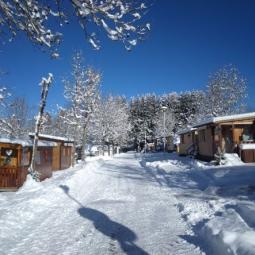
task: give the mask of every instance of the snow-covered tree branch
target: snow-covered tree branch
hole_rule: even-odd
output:
[[[95,111],[98,104],[99,96],[99,87],[101,79],[101,75],[97,72],[91,68],[84,68],[83,61],[81,53],[76,53],[73,58],[73,69],[72,73],[73,79],[64,81],[65,89],[65,97],[69,103],[70,106],[66,109],[61,109],[65,113],[60,116],[67,125],[73,130],[73,134],[76,145],[81,146],[82,156],[83,160],[85,156],[84,151],[87,135],[87,130],[89,122],[91,119],[92,115]]]
[[[245,79],[241,76],[237,68],[236,68],[231,65],[222,68],[212,75],[209,80],[207,88],[207,95],[205,104],[207,107],[207,114],[213,116],[225,115],[230,114],[243,112],[244,108],[244,100],[247,96],[247,83]]]
[[[69,11],[70,7],[74,9],[75,16],[77,16],[79,24],[84,31],[88,42],[96,49],[100,49],[100,44],[96,32],[96,27],[105,32],[108,38],[114,41],[120,41],[124,43],[125,47],[129,50],[136,45],[139,40],[143,40],[148,30],[150,30],[150,23],[143,24],[141,20],[144,15],[147,11],[147,6],[144,1],[138,0],[103,0],[99,1],[95,0],[70,0],[67,2],[60,0],[55,0],[48,2],[33,0],[10,0],[8,1],[0,0],[0,36],[9,35],[12,40],[19,32],[23,32],[32,42],[48,47],[57,46],[61,39],[62,35],[59,31],[62,26],[69,23],[72,18]],[[58,23],[59,28],[51,26],[53,21]],[[58,56],[55,52],[53,56]]]

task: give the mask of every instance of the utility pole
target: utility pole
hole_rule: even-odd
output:
[[[161,108],[163,112],[163,133],[164,137],[163,144],[163,149],[165,153],[166,150],[166,134],[165,119],[165,113],[167,109],[167,107],[166,106],[162,106]]]
[[[146,153],[147,143],[147,138],[146,131],[146,127],[145,130],[145,137],[144,150],[145,154]]]

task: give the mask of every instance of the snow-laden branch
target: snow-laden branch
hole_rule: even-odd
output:
[[[53,19],[59,23],[60,27],[68,23],[71,19],[68,8],[72,7],[81,27],[84,31],[89,43],[96,49],[100,49],[100,43],[95,32],[96,27],[105,32],[109,39],[123,42],[126,48],[129,50],[136,45],[139,40],[143,40],[150,27],[150,23],[144,24],[140,21],[148,9],[146,5],[142,0],[103,0],[99,1],[95,0],[69,0],[69,3],[64,3],[64,1],[55,0],[45,3],[43,1],[31,0],[0,0],[0,36],[7,34],[11,34],[11,39],[15,37],[19,32],[23,32],[34,43],[47,47],[57,46],[60,42],[62,35],[56,27],[50,29]],[[58,57],[58,53],[53,52],[53,57]]]

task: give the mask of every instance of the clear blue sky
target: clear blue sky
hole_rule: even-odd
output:
[[[175,91],[182,91],[205,88],[207,80],[209,74],[215,72],[218,68],[231,63],[236,66],[248,81],[249,98],[248,99],[249,105],[255,109],[255,5],[255,1],[251,0],[157,0],[145,19],[152,23],[152,30],[146,41],[140,44],[131,52],[126,51],[121,43],[103,40],[103,48],[99,51],[94,51],[85,41],[82,30],[76,23],[69,25],[65,30],[64,39],[60,51],[62,57],[58,60],[51,60],[48,54],[44,53],[25,39],[20,37],[16,41],[0,47],[0,68],[9,72],[3,77],[0,82],[11,88],[18,95],[26,97],[32,105],[37,105],[40,92],[38,84],[42,76],[46,76],[48,72],[52,72],[55,78],[55,82],[49,94],[48,107],[53,107],[57,104],[63,104],[63,86],[61,82],[62,78],[67,77],[70,72],[71,56],[76,49],[82,50],[85,56],[86,64],[94,66],[103,73],[102,89],[105,93],[124,94],[128,97],[149,92],[161,93]]]

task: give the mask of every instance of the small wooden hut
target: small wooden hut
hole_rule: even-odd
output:
[[[0,138],[0,190],[8,191],[9,190],[16,190],[24,184],[28,171],[29,166],[31,162],[32,147],[32,143],[30,140],[12,139],[4,138]],[[40,179],[41,181],[52,176],[52,151],[55,144],[51,142],[41,142],[41,140],[38,144],[38,151],[36,159],[36,169],[40,174]]]
[[[65,169],[69,168],[72,164],[73,151],[74,147],[74,145],[73,147],[74,141],[64,137],[53,136],[49,135],[41,134],[39,136],[39,140],[42,142],[52,142],[56,145],[52,148],[52,163],[51,167],[52,171],[62,170]],[[29,135],[32,140],[34,138],[34,134],[30,133]]]

